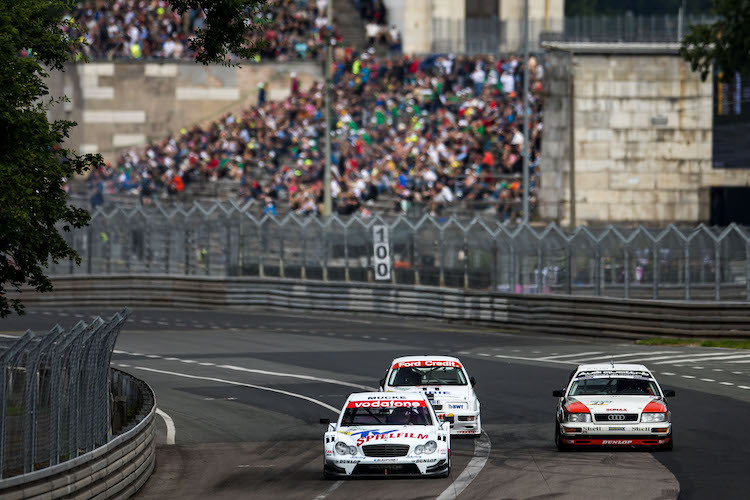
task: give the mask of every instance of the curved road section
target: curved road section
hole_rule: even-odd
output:
[[[155,390],[160,411],[157,469],[136,498],[281,498],[313,500],[364,498],[430,499],[541,498],[669,499],[674,498],[743,498],[746,494],[744,480],[750,457],[747,423],[750,419],[750,353],[718,349],[645,347],[623,341],[510,334],[484,327],[357,315],[299,314],[256,310],[245,312],[211,311],[173,311],[137,309],[119,338],[112,364],[147,381]],[[476,378],[486,434],[478,440],[453,440],[453,471],[448,479],[359,480],[331,481],[322,480],[322,417],[334,418],[349,393],[374,388],[391,360],[399,355],[436,354],[458,355]],[[564,384],[571,369],[581,362],[612,360],[647,363],[664,387],[678,390],[672,404],[676,443],[673,453],[599,449],[559,454],[553,445],[554,399],[550,393]],[[17,335],[27,328],[47,329],[56,322],[65,326],[109,311],[37,309],[25,317],[2,320],[2,335]]]

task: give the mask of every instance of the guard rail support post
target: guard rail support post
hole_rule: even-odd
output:
[[[204,219],[205,243],[205,247],[201,247],[200,251],[203,256],[204,266],[206,276],[210,276],[211,258],[211,241],[212,225],[207,223]]]
[[[689,242],[684,242],[684,279],[685,293],[684,297],[688,302],[691,298],[691,287],[690,264],[690,248]]]
[[[750,302],[750,240],[745,240],[745,255],[746,257],[745,266],[746,294],[746,300]]]
[[[492,243],[492,250],[493,248],[492,257],[491,284],[491,288],[492,292],[497,291],[498,285],[498,247],[496,238],[493,238]]]
[[[536,293],[541,295],[542,291],[543,281],[542,277],[543,255],[543,250],[540,244],[537,249],[537,262],[536,285]]]
[[[329,235],[328,226],[324,226],[323,231],[324,231],[323,246],[323,262],[322,277],[323,281],[329,281],[328,270],[329,241]]]
[[[307,263],[307,236],[306,231],[303,231],[302,248],[302,256],[300,274],[300,279],[305,280],[307,279],[306,267]]]
[[[721,250],[720,241],[716,240],[714,244],[715,248],[715,255],[714,259],[715,263],[715,300],[720,302],[721,294],[721,272],[722,268],[721,263]]]
[[[264,260],[263,256],[264,252],[264,239],[263,237],[264,233],[263,229],[264,225],[262,222],[257,225],[258,235],[258,274],[261,279],[265,276],[264,267]]]
[[[565,280],[566,292],[568,295],[572,295],[572,283],[573,279],[572,272],[572,249],[569,243],[566,246],[565,258],[566,262],[566,267],[567,271]]]
[[[279,259],[279,277],[284,278],[285,276],[285,232],[280,230],[280,236]]]
[[[164,251],[165,259],[165,273],[169,274],[171,270],[170,263],[171,265],[170,259],[171,260],[170,252],[171,244],[171,225],[167,225],[166,231],[165,246]]]
[[[510,293],[515,293],[516,289],[517,281],[516,262],[517,258],[515,246],[511,244],[510,247],[509,270],[509,277]]]

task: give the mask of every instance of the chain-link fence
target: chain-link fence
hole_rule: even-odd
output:
[[[4,402],[0,407],[0,478],[27,473],[75,458],[107,443],[112,435],[110,397],[116,397],[132,408],[137,406],[137,391],[131,391],[124,385],[116,391],[110,391],[110,360],[116,339],[130,312],[126,308],[107,321],[97,318],[89,323],[80,322],[68,331],[57,325],[47,332],[34,332],[30,330],[16,339],[4,338],[0,344],[0,401]]]
[[[361,282],[373,281],[373,225],[384,224],[389,228],[390,257],[392,262],[391,282],[398,284],[428,285],[518,293],[591,295],[619,297],[689,300],[747,300],[750,296],[750,232],[740,226],[679,228],[671,225],[663,229],[607,227],[599,230],[581,227],[569,232],[553,224],[543,227],[524,225],[513,227],[485,219],[437,218],[332,217],[326,220],[289,215],[282,218],[254,216],[245,206],[219,202],[185,208],[142,207],[95,212],[88,228],[67,234],[68,240],[84,259],[80,268],[68,262],[50,265],[52,275],[87,274],[159,274],[274,277]]]

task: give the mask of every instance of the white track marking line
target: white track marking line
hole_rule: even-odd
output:
[[[211,377],[206,377],[150,368],[137,366],[133,368],[146,371],[170,375],[186,378],[209,381],[267,391],[281,394],[305,400],[321,406],[339,415],[340,410],[321,401],[304,395],[278,389],[239,382],[223,379]]]
[[[488,434],[483,431],[481,436],[475,442],[474,456],[454,482],[439,495],[435,500],[455,500],[470,484],[480,473],[488,460],[491,449],[491,443]]]
[[[750,387],[748,386],[742,385],[738,385],[737,387],[742,389],[749,390],[750,390]]]
[[[479,356],[488,357],[491,355],[487,353],[478,353]]]
[[[549,356],[538,358],[536,359],[541,360],[556,359],[563,358],[567,358],[579,356],[593,355],[598,354],[603,354],[603,352],[599,351],[595,351],[597,352],[589,352],[577,353],[561,355],[553,356]]]
[[[732,386],[735,384],[728,382],[722,382],[724,381],[718,383],[722,385]]]
[[[713,379],[707,378],[700,378],[699,380],[707,382],[717,382]]]
[[[295,378],[323,382],[328,383],[361,389],[367,391],[377,391],[377,388],[369,386],[347,382],[339,380],[321,377],[280,372],[276,372],[264,370],[252,369],[231,365],[217,365],[218,368],[227,369],[237,371],[275,376]]]
[[[704,353],[702,354],[698,353],[682,354],[665,356],[661,356],[645,358],[641,358],[638,360],[639,362],[650,361],[657,361],[670,360],[664,363],[676,363],[685,362],[687,359],[704,357],[708,358],[716,356],[724,356],[728,354],[725,352],[720,352],[718,353]],[[658,364],[663,364],[661,363],[655,363]]]
[[[175,445],[175,439],[176,431],[173,419],[161,409],[157,408],[156,413],[164,420],[167,430],[166,445]]]
[[[495,358],[512,359],[528,361],[538,361],[545,362],[562,364],[571,365],[576,365],[578,364],[570,361],[555,360],[540,358],[533,358],[517,356],[501,355],[494,355]]]
[[[676,375],[674,374],[676,373],[668,372],[661,372],[661,375],[672,376]]]
[[[679,351],[659,351],[657,352],[651,352],[645,353],[645,352],[622,354],[613,355],[605,356],[599,356],[573,360],[579,363],[591,361],[599,359],[603,359],[605,361],[612,358],[636,357],[639,356],[648,355],[665,354],[676,353]]]
[[[682,378],[694,379],[697,377],[690,375],[681,375]]]
[[[316,496],[314,500],[324,500],[344,483],[344,481],[340,480],[335,482],[330,486],[322,493],[320,495]]]

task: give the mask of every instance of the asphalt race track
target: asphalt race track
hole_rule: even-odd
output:
[[[750,463],[750,351],[662,346],[649,347],[616,340],[543,336],[524,336],[473,325],[383,317],[256,310],[240,311],[174,311],[136,309],[117,343],[113,364],[147,381],[156,392],[158,406],[166,416],[159,419],[159,444],[156,471],[136,497],[143,499],[172,498],[409,499],[610,498],[747,498],[747,468]],[[322,428],[319,417],[334,417],[348,393],[376,386],[392,358],[405,354],[457,354],[476,379],[486,437],[453,441],[453,468],[450,479],[382,479],[327,481],[322,479]],[[677,389],[677,397],[671,401],[676,442],[674,452],[603,450],[558,453],[553,444],[554,399],[550,392],[562,386],[578,360],[602,360],[610,355],[619,361],[642,361],[655,372],[663,387]],[[116,310],[32,309],[26,317],[0,320],[2,335],[17,335],[27,328],[45,330],[57,323],[67,327],[82,319],[112,314]]]

